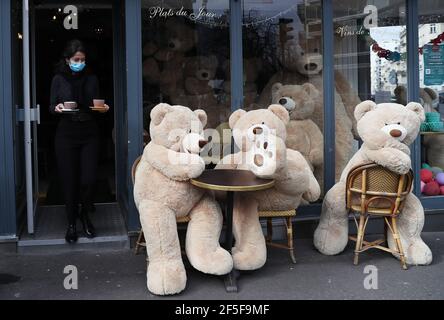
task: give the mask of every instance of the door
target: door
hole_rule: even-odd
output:
[[[37,139],[37,126],[40,121],[40,116],[39,107],[36,102],[35,95],[35,84],[35,73],[31,69],[31,59],[32,55],[30,49],[32,36],[30,30],[34,30],[30,26],[30,5],[29,0],[23,0],[22,7],[22,19],[23,67],[23,108],[19,110],[21,121],[23,119],[25,163],[26,191],[26,204],[27,230],[29,234],[33,234],[34,230],[38,196],[38,162]]]

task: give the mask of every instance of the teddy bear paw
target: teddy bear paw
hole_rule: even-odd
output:
[[[242,250],[242,251],[236,248],[233,248],[232,253],[233,258],[234,268],[238,270],[256,270],[264,266],[266,259],[266,248],[260,248],[251,246],[247,249]]]
[[[422,240],[421,241],[417,241],[411,245],[405,253],[406,255],[406,260],[407,264],[412,265],[427,265],[431,264],[433,259],[431,250],[430,249]]]
[[[147,270],[147,284],[148,290],[152,293],[156,295],[170,295],[179,293],[185,289],[186,283],[186,273],[185,268],[181,259],[176,261],[160,262],[149,262]]]
[[[189,257],[190,262],[194,268],[204,273],[208,274],[219,275],[223,275],[228,273],[232,270],[233,266],[233,259],[230,253],[224,249],[219,247],[214,252],[206,253],[202,256],[197,258]]]

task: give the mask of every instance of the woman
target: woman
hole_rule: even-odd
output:
[[[77,241],[76,220],[80,217],[84,231],[87,237],[91,238],[95,237],[95,230],[88,215],[94,208],[93,203],[94,187],[97,169],[99,144],[99,132],[96,117],[97,112],[90,109],[93,104],[93,99],[100,99],[98,78],[86,67],[86,51],[84,45],[79,40],[71,40],[64,49],[63,58],[57,66],[56,72],[51,85],[50,110],[52,114],[60,115],[60,120],[57,127],[55,138],[55,149],[60,180],[64,190],[66,210],[68,221],[68,226],[65,238],[68,243],[73,243]],[[76,110],[67,112],[64,108],[65,102],[76,102]],[[109,106],[105,104],[101,112],[109,111]],[[82,205],[79,215],[79,201]]]

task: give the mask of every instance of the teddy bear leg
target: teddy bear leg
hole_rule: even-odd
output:
[[[197,205],[192,210],[190,214],[191,219],[188,225],[186,239],[186,250],[188,259],[193,267],[202,272],[210,274],[221,275],[229,273],[233,267],[233,261],[230,253],[221,247],[219,242],[222,225],[222,214],[219,207],[213,198],[208,195],[204,195]]]
[[[258,214],[258,203],[255,199],[236,194],[235,197],[233,212],[233,232],[235,240],[235,246],[232,250],[234,266],[236,270],[255,270],[260,268],[266,263],[266,244]]]
[[[432,261],[432,253],[430,249],[421,238],[421,234],[424,224],[424,211],[420,201],[414,194],[409,194],[406,199],[402,213],[399,215],[397,224],[398,226],[398,231],[400,236],[402,249],[403,249],[407,264],[414,265],[429,265]],[[396,250],[396,244],[390,231],[388,233],[387,238],[388,244],[390,248]]]
[[[322,253],[328,255],[334,255],[343,251],[348,243],[348,218],[345,203],[345,182],[339,182],[329,190],[326,195],[323,202],[322,211],[319,224],[314,234],[314,246]]]
[[[147,286],[150,292],[157,295],[165,295],[176,294],[184,290],[186,285],[186,274],[181,255],[180,243],[178,237],[176,220],[174,211],[163,205],[154,201],[144,200],[139,205],[140,219],[144,233],[148,257],[147,276]]]

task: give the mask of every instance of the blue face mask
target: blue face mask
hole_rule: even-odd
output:
[[[85,62],[81,62],[77,63],[73,62],[70,62],[69,65],[70,69],[74,72],[80,72],[85,68],[86,64]]]

